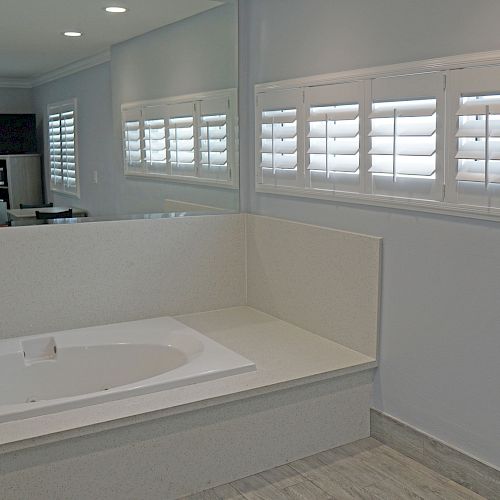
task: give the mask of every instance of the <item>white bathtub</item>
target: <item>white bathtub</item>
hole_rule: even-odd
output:
[[[169,317],[94,327],[0,341],[0,422],[41,415],[58,411],[172,388],[255,370],[255,364],[194,330]]]

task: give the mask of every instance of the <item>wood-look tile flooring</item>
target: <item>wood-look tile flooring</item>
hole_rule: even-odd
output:
[[[191,500],[282,500],[286,499],[305,500],[349,500],[356,499],[397,500],[401,499],[424,500],[467,500],[484,498],[375,440],[370,438],[303,459],[185,498]]]

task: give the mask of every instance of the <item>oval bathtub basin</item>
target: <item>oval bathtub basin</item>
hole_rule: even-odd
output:
[[[31,417],[56,411],[163,390],[254,370],[255,364],[194,330],[169,317],[87,328],[0,341],[0,421]]]

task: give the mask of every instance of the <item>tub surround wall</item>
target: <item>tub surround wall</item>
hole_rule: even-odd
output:
[[[379,276],[381,239],[276,219],[242,214],[229,214],[143,221],[117,221],[82,224],[15,228],[2,231],[0,235],[4,257],[0,261],[0,275],[11,287],[0,304],[0,339],[127,321],[219,309],[246,304],[374,358],[376,354],[378,319]]]
[[[244,219],[239,215],[226,215],[140,221],[125,221],[4,229],[0,235],[1,248],[0,275],[5,286],[0,305],[0,337],[4,338],[51,332],[90,326],[237,306],[245,303]]]
[[[377,341],[381,239],[265,217],[259,217],[248,215],[247,220],[247,299],[248,305],[372,357],[377,357]]]

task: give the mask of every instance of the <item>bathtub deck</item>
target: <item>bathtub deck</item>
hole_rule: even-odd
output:
[[[181,316],[177,319],[256,363],[257,371],[174,389],[28,419],[0,424],[0,454],[73,437],[80,436],[164,417],[298,386],[375,368],[376,360],[246,306]]]

